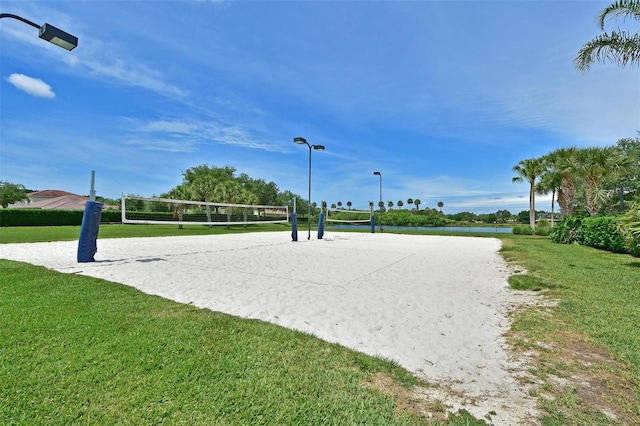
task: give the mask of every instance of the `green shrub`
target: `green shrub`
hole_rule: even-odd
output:
[[[550,233],[550,237],[553,242],[567,244],[577,243],[583,245],[616,253],[633,253],[633,243],[628,240],[620,230],[618,223],[618,219],[614,217],[586,217],[578,215],[564,217]]]
[[[383,224],[389,226],[412,226],[417,227],[440,226],[444,226],[448,223],[446,219],[436,214],[425,214],[419,213],[413,214],[408,210],[397,209],[399,210],[389,210],[382,215]],[[380,216],[379,213],[375,213],[374,212],[377,224]]]
[[[636,257],[640,257],[640,203],[635,203],[626,214],[621,217],[618,222],[618,231],[624,238],[626,247],[629,253]]]
[[[532,235],[533,231],[529,225],[523,225],[517,224],[519,225],[515,225],[512,229],[512,233],[518,235]]]
[[[542,219],[538,221],[536,225],[536,228],[550,228],[551,226],[550,222],[549,221],[545,219]]]
[[[121,223],[122,221],[121,211],[119,210],[114,210],[111,209],[107,210],[103,210],[101,214],[101,222],[104,223]]]
[[[617,218],[613,217],[589,217],[582,220],[578,242],[583,245],[609,251],[616,253],[622,253],[626,252],[625,242],[624,238],[618,231]]]
[[[22,208],[18,209],[0,209],[0,226],[77,226],[81,225],[84,212],[83,210],[64,210],[42,209],[31,209]],[[121,222],[121,213],[117,210],[103,210],[101,214],[101,222]]]
[[[548,236],[551,230],[551,228],[547,226],[536,226],[534,233],[535,235],[542,236]]]
[[[583,216],[573,215],[563,217],[556,225],[549,234],[552,241],[556,243],[571,244],[579,241],[580,235],[580,228],[583,220]]]

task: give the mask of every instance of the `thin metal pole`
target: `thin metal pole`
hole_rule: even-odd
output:
[[[380,180],[380,193],[379,198],[380,198],[379,202],[380,214],[379,228],[381,232],[383,232],[382,223],[383,208],[382,199],[383,201],[382,192],[382,175],[379,171],[378,173]]]
[[[91,173],[90,195],[90,197],[89,195],[90,201],[95,201],[95,188],[94,190],[95,182],[95,171],[92,170]]]
[[[311,214],[311,149],[312,151],[311,145],[307,143],[309,150],[309,158],[308,175],[309,173],[308,180],[308,240],[310,240],[310,232],[311,224],[310,226]]]

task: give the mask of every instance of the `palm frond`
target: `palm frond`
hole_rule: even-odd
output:
[[[602,10],[598,18],[598,24],[603,31],[606,19],[614,19],[622,16],[626,17],[630,17],[636,20],[640,20],[640,0],[619,0]]]
[[[620,66],[633,65],[640,65],[640,34],[629,35],[629,33],[622,31],[609,34],[605,33],[586,43],[580,50],[574,60],[574,66],[579,70],[583,72],[588,71],[594,62],[603,62],[610,61],[615,63]]]

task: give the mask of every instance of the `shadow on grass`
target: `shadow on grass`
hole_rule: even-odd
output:
[[[540,291],[544,289],[551,289],[558,288],[558,286],[533,275],[523,274],[515,274],[517,275],[512,275],[507,279],[512,289],[521,290]]]

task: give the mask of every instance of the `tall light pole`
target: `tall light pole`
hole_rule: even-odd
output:
[[[313,145],[308,143],[305,138],[301,137],[296,137],[292,140],[298,144],[306,144],[309,149],[308,176],[308,218],[307,216],[308,224],[308,240],[310,240],[310,234],[311,226],[310,222],[311,204],[311,153],[312,149],[317,150],[323,150],[326,148],[322,145]]]
[[[382,187],[382,176],[381,172],[377,171],[374,171],[373,174],[379,176],[380,180],[380,193],[379,197],[380,217],[380,222],[379,224],[380,228],[381,233],[382,231],[382,220],[383,208]]]
[[[10,18],[18,20],[27,24],[35,28],[39,29],[39,37],[69,51],[74,49],[78,44],[78,38],[47,23],[41,26],[29,20],[14,14],[0,13],[0,18]]]

